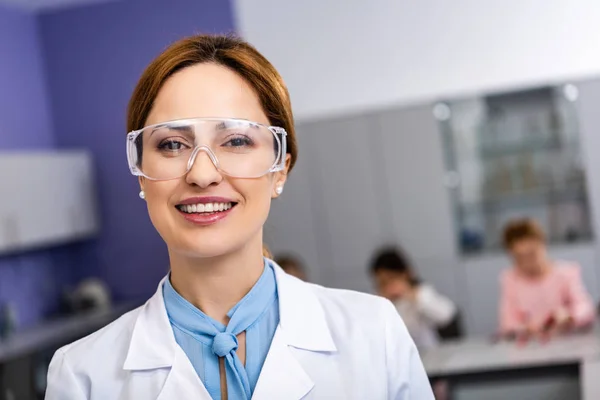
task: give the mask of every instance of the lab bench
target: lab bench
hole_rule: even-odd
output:
[[[139,303],[128,303],[112,307],[110,310],[95,311],[59,319],[42,324],[34,328],[15,333],[7,339],[0,341],[0,400],[32,400],[43,399],[47,369],[50,359],[57,349],[69,343],[85,336],[105,326],[129,311],[140,305]]]

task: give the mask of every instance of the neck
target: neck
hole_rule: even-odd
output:
[[[171,283],[176,291],[184,298],[212,318],[224,324],[228,322],[227,312],[247,294],[258,280],[263,272],[264,264],[262,253],[262,241],[260,235],[256,243],[251,243],[234,252],[215,257],[207,258],[192,257],[178,253],[169,249],[169,254],[171,266]]]
[[[552,264],[550,260],[546,260],[541,264],[539,269],[536,271],[532,273],[521,273],[527,278],[533,280],[538,280],[544,278],[550,271],[552,267]]]

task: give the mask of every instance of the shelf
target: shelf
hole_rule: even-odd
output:
[[[579,149],[579,142],[572,138],[577,136],[573,133],[566,133],[559,131],[553,131],[548,134],[548,137],[542,137],[533,139],[529,139],[506,143],[492,143],[488,140],[483,140],[478,147],[476,151],[482,158],[492,158],[518,154],[554,151],[566,149]]]
[[[590,232],[585,234],[581,234],[576,240],[570,240],[560,237],[548,237],[546,243],[549,248],[554,248],[567,245],[584,245],[595,246],[594,237]],[[499,245],[489,245],[476,250],[468,250],[462,249],[462,259],[472,259],[480,257],[484,255],[489,256],[494,254],[501,255],[507,254],[503,246]]]
[[[586,175],[582,155],[577,108],[565,99],[562,86],[550,86],[514,92],[488,95],[476,98],[451,100],[445,102],[452,111],[448,118],[439,120],[442,137],[447,175],[447,183],[453,211],[459,251],[469,253],[469,246],[481,247],[481,252],[494,251],[488,246],[499,242],[500,225],[515,217],[528,217],[538,220],[551,241],[561,243],[592,237],[587,226],[590,215]]]
[[[531,205],[549,203],[554,204],[569,201],[586,201],[586,195],[585,186],[581,184],[565,186],[561,188],[550,188],[552,187],[534,189],[511,193],[503,194],[491,197],[485,198],[477,202],[464,202],[460,203],[461,209],[488,208],[498,206],[514,206],[515,204],[520,206],[524,203]]]
[[[543,139],[544,140],[529,141],[514,143],[509,145],[505,144],[499,145],[495,145],[485,144],[479,147],[477,152],[482,159],[490,159],[518,155],[537,153],[546,153],[570,150],[579,150],[579,142],[572,140],[562,142],[558,141],[551,141]]]

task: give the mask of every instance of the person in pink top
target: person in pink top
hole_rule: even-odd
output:
[[[528,219],[511,221],[505,228],[503,238],[504,245],[513,262],[513,267],[504,271],[501,276],[501,295],[499,315],[500,333],[505,337],[527,338],[532,337],[542,337],[575,329],[586,328],[592,324],[595,316],[595,309],[591,298],[584,286],[581,276],[580,267],[576,263],[552,260],[547,254],[546,244],[544,232],[535,221]]]

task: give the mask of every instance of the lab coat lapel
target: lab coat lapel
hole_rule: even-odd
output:
[[[281,327],[278,327],[274,336],[271,346],[264,364],[252,398],[254,400],[269,400],[273,399],[286,400],[298,400],[307,395],[314,386],[313,382],[293,354],[292,351],[284,337]]]
[[[211,398],[198,376],[191,363],[181,348],[176,343],[165,307],[162,292],[164,279],[160,282],[157,292],[141,309],[133,329],[128,353],[123,366],[124,370],[130,371],[130,376],[123,393],[122,399],[139,399],[176,400],[191,399],[210,400]]]
[[[280,323],[275,333],[252,398],[254,400],[269,400],[273,399],[290,400],[299,400],[308,395],[314,386],[314,382],[297,357],[300,352],[335,353],[337,349],[330,332],[325,315],[319,300],[314,291],[319,290],[317,286],[303,282],[286,274],[273,262],[276,274],[280,316]]]
[[[199,378],[197,374],[183,350],[178,349],[174,363],[157,400],[182,400],[187,399],[212,400],[211,396]]]

